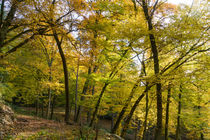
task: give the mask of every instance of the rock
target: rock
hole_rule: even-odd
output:
[[[14,127],[15,119],[14,113],[10,107],[2,103],[0,103],[0,139],[3,139],[6,135],[10,135],[11,134]]]

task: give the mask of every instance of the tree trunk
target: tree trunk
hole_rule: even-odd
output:
[[[38,116],[39,112],[39,98],[37,96],[36,105],[36,116]]]
[[[12,1],[12,4],[10,10],[7,15],[7,16],[3,22],[3,18],[4,16],[3,14],[5,13],[1,13],[1,17],[0,32],[0,49],[2,48],[8,32],[8,29],[11,24],[17,9],[18,1]],[[3,6],[4,5],[4,1],[2,1]],[[0,10],[3,11],[3,9]],[[0,51],[1,53],[1,49]]]
[[[165,129],[165,140],[168,140],[168,129],[169,115],[169,107],[170,103],[171,91],[171,85],[169,82],[168,89],[167,101],[166,108],[166,116]]]
[[[200,135],[201,133],[200,138],[202,140],[204,140],[204,135],[201,131]]]
[[[154,34],[150,33],[149,32],[149,37],[152,51],[154,64],[154,72],[156,76],[157,80],[156,87],[157,105],[157,125],[155,135],[155,140],[159,140],[161,139],[162,127],[162,99],[161,84],[159,76],[159,63],[158,52],[155,38]],[[149,30],[150,31],[154,30],[153,29],[152,20],[152,16],[149,14],[148,5],[145,1],[146,0],[142,0],[143,4],[142,5],[144,13],[145,16],[148,24]],[[155,10],[154,8],[153,6],[153,10]]]
[[[120,123],[122,120],[127,108],[128,108],[128,106],[131,100],[132,99],[135,92],[138,87],[141,80],[142,79],[138,79],[132,89],[127,100],[126,101],[126,102],[120,113],[114,126],[112,130],[111,129],[111,133],[115,134],[117,130],[119,127]]]
[[[89,124],[91,120],[91,109],[89,109],[89,111],[87,113],[87,124]]]
[[[0,19],[0,28],[1,28],[3,21],[4,14],[4,10],[5,0],[2,0],[1,6]]]
[[[120,123],[123,118],[123,114],[124,115],[127,108],[130,102],[133,97],[134,94],[136,90],[139,85],[140,81],[141,83],[141,78],[144,74],[146,77],[146,73],[144,59],[144,54],[143,56],[142,60],[143,59],[141,63],[142,64],[142,68],[141,73],[138,80],[136,82],[132,89],[130,94],[125,104],[120,113],[114,126],[112,130],[111,129],[111,133],[116,133],[116,132],[119,127]]]
[[[71,116],[73,105],[73,100],[71,104],[70,103],[69,113]]]
[[[58,35],[57,34],[55,30],[53,30],[53,34],[56,41],[56,43],[58,47],[59,51],[62,61],[64,73],[65,85],[65,91],[66,99],[65,114],[65,119],[64,119],[67,124],[69,121],[70,116],[70,112],[69,111],[70,107],[69,104],[70,106],[69,99],[69,87],[68,74],[68,70],[65,56],[63,50],[61,46],[62,41],[59,41]],[[54,28],[53,26],[52,28]]]
[[[100,103],[103,95],[106,89],[106,88],[109,84],[110,83],[105,83],[99,96],[99,98],[95,107],[95,111],[93,112],[93,116],[91,122],[89,126],[92,127],[94,121],[97,114]],[[120,63],[128,52],[130,50],[128,49],[124,51],[121,58],[119,60],[113,68],[109,76],[109,79],[113,79],[116,74],[117,74],[119,70],[117,70],[117,66],[118,67]],[[130,43],[129,45],[130,47],[132,43]]]
[[[49,97],[48,101],[49,99],[48,104],[47,115],[47,119],[51,118],[50,117],[51,101],[52,91],[51,90],[51,86],[49,86],[48,91],[48,97]],[[49,66],[50,72],[49,73],[50,77],[49,75],[49,81],[51,84],[52,80],[52,69],[50,64]]]
[[[139,120],[137,120],[137,127],[135,129],[135,140],[139,140],[140,138],[138,135],[139,132],[141,128],[141,121]]]
[[[127,119],[125,121],[121,135],[121,137],[124,137],[125,135],[129,124],[134,112],[136,109],[139,103],[148,91],[148,90],[152,87],[147,85],[145,90],[144,91],[135,102],[130,111],[128,115],[127,114]]]
[[[78,84],[79,70],[79,63],[80,59],[78,58],[77,70],[76,79],[76,83],[75,96],[75,105],[74,116],[74,120],[77,120],[77,117],[76,119],[77,115],[77,104],[78,90]]]
[[[142,140],[144,140],[146,138],[147,124],[147,120],[149,109],[149,105],[148,107],[149,103],[149,99],[148,92],[146,92],[146,107],[145,112],[146,110],[145,114],[144,127],[143,136]]]
[[[180,85],[179,99],[178,104],[178,111],[177,122],[176,135],[176,140],[180,140],[180,122],[181,108],[181,103],[182,89],[182,85]]]
[[[84,85],[81,98],[80,100],[83,101],[84,99],[84,95],[87,93],[90,79],[88,78],[87,78]],[[74,121],[77,122],[78,122],[80,116],[81,108],[82,108],[80,104],[78,107],[78,108],[76,116]],[[91,67],[89,67],[88,70],[88,77],[91,73]]]
[[[111,120],[110,124],[111,128],[110,126],[110,131],[113,129],[116,116],[118,116],[116,115],[118,114],[113,112],[113,109],[112,106],[110,110],[111,114]]]
[[[42,113],[41,116],[44,117],[44,108],[43,101],[41,105],[42,108],[41,109]]]
[[[87,113],[87,124],[89,124],[91,120],[91,113],[92,109],[90,107]],[[90,87],[91,94],[94,95],[95,91],[95,85],[93,85],[92,88]]]
[[[113,129],[114,125],[114,120],[115,116],[113,112],[111,115],[111,131]]]
[[[99,98],[95,107],[95,109],[93,113],[93,116],[89,125],[89,127],[92,127],[93,123],[98,112],[99,106],[103,95],[108,85],[108,83],[105,83],[99,96]]]
[[[51,109],[50,119],[53,119],[54,110],[56,97],[55,94],[53,97]]]
[[[90,108],[88,112],[88,116],[87,123],[90,123],[91,119],[91,113],[92,109]],[[95,83],[93,83],[93,84],[91,92],[93,96],[95,93]],[[93,68],[93,73],[96,73],[98,68],[95,64],[94,70]]]

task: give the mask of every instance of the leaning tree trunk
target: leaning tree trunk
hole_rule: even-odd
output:
[[[115,134],[117,130],[119,127],[120,123],[122,120],[127,108],[128,108],[130,102],[133,97],[133,96],[135,92],[138,87],[141,80],[140,78],[139,78],[134,85],[131,91],[129,96],[126,101],[126,102],[119,115],[118,116],[118,117],[114,126],[112,130],[111,129],[111,133]]]
[[[99,96],[99,98],[95,107],[95,109],[92,116],[93,116],[92,118],[89,126],[92,127],[93,123],[98,112],[99,106],[103,95],[106,89],[109,84],[110,83],[106,82],[103,87],[101,92]],[[122,55],[122,56],[113,68],[109,76],[110,79],[113,79],[116,74],[117,74],[119,70],[117,70],[117,66],[118,67],[120,63],[126,55],[128,53],[129,49],[128,49],[126,50],[125,50],[123,54]],[[131,42],[129,46],[131,46],[132,43]]]
[[[166,108],[166,116],[165,129],[165,140],[168,140],[168,129],[169,115],[169,107],[170,103],[171,91],[171,85],[169,82],[168,89],[167,101]]]
[[[143,54],[142,63],[141,61],[142,66],[141,75],[140,73],[139,78],[134,85],[128,98],[126,101],[126,102],[120,113],[114,126],[112,130],[111,129],[111,133],[116,133],[116,132],[119,127],[121,120],[122,122],[123,116],[124,115],[127,108],[131,100],[132,99],[135,92],[137,88],[138,87],[140,82],[141,82],[141,78],[144,74],[146,77],[146,73],[144,60],[144,56]]]
[[[142,99],[152,86],[151,85],[149,86],[147,85],[145,90],[144,91],[135,102],[130,111],[128,115],[127,114],[127,119],[125,121],[122,132],[121,133],[121,137],[125,137],[125,135],[129,125],[131,119],[139,103]]]
[[[94,123],[95,118],[97,115],[100,103],[103,95],[108,85],[108,83],[105,83],[99,96],[99,98],[95,107],[95,109],[93,113],[93,116],[89,125],[89,127],[92,127],[93,125],[93,121]]]
[[[65,113],[65,122],[68,123],[69,121],[70,116],[70,112],[69,111],[70,107],[69,104],[70,106],[69,99],[69,87],[68,74],[68,70],[65,56],[63,50],[61,46],[62,41],[60,41],[57,34],[55,30],[53,30],[53,34],[56,41],[56,43],[58,47],[59,51],[62,61],[64,73],[65,85],[65,92],[66,98],[65,96],[66,100]],[[53,26],[52,28],[54,28]]]
[[[91,73],[91,67],[93,63],[94,53],[93,53],[97,47],[97,44],[95,40],[96,40],[98,35],[97,30],[94,30],[94,38],[93,36],[94,40],[90,42],[92,43],[91,44],[93,47],[91,52],[91,56],[90,59],[91,57],[90,64],[91,64],[88,69],[88,75],[92,74]],[[88,89],[90,80],[88,76],[88,79],[86,79],[85,85],[84,85],[82,94],[85,95]],[[78,108],[77,115],[75,119],[75,122],[79,122],[78,121],[80,115],[81,109],[82,111],[82,107],[81,104]],[[94,74],[97,70],[97,66],[95,66],[93,70]],[[96,26],[98,24],[98,20],[96,17],[95,22]],[[82,102],[84,100],[84,96],[82,96],[81,98]],[[89,114],[91,113],[89,112],[88,112]]]
[[[176,135],[176,140],[180,140],[180,122],[181,108],[181,103],[182,89],[182,85],[180,85],[179,99],[178,104],[178,111],[177,122]]]

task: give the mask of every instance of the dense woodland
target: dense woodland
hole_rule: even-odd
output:
[[[163,0],[37,0],[0,0],[0,100],[6,104],[33,108],[36,115],[48,119],[56,119],[55,110],[59,108],[64,114],[60,120],[69,125],[76,124],[94,129],[100,129],[100,119],[108,119],[111,126],[107,131],[126,139],[126,136],[135,131],[135,139],[148,139],[163,140],[174,139],[178,140],[185,139],[209,139],[209,111],[210,91],[209,72],[210,65],[209,42],[209,13],[207,0],[195,1],[190,5],[181,4],[175,5]]]

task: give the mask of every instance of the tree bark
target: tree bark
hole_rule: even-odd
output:
[[[89,108],[89,111],[87,113],[87,123],[89,124],[91,120],[91,110],[93,109]],[[90,87],[92,95],[96,94],[95,93],[95,85],[93,85],[91,90],[91,88]]]
[[[5,0],[2,0],[1,6],[0,19],[0,30],[2,25],[3,21],[4,13],[4,8]]]
[[[178,110],[177,123],[176,134],[176,138],[174,139],[179,140],[180,140],[180,122],[181,108],[181,104],[182,90],[182,85],[180,85],[179,99],[178,104]]]
[[[135,140],[140,140],[140,136],[138,136],[138,134],[141,128],[141,121],[139,120],[138,119],[136,123],[138,124],[136,124],[135,133]]]
[[[159,76],[159,63],[158,52],[155,38],[154,34],[150,33],[149,32],[149,37],[152,51],[154,64],[154,72],[156,76],[157,80],[156,87],[157,105],[157,125],[155,135],[155,140],[159,140],[161,139],[162,131],[162,99],[161,84]],[[148,30],[151,31],[153,30],[152,20],[152,16],[153,15],[149,14],[148,5],[145,0],[142,0],[142,6],[144,13],[145,16],[147,21],[148,26]],[[153,8],[153,13],[155,9],[155,5]],[[156,2],[156,6],[158,2],[158,0]]]
[[[127,119],[125,121],[121,135],[121,137],[124,137],[125,135],[129,124],[134,112],[136,109],[139,103],[142,99],[152,86],[150,85],[151,86],[147,85],[146,84],[146,89],[144,91],[138,98],[135,102],[130,111],[128,115],[127,114]]]
[[[146,110],[145,114],[144,127],[143,135],[142,140],[145,140],[146,136],[147,126],[147,120],[149,109],[149,99],[148,92],[146,92],[146,107],[145,112]]]
[[[65,119],[64,119],[67,124],[69,121],[70,115],[69,108],[70,110],[69,95],[69,87],[68,74],[68,70],[65,56],[63,50],[61,46],[62,41],[60,41],[57,34],[55,30],[53,30],[53,34],[56,41],[57,46],[59,50],[59,51],[62,61],[64,73],[65,87],[66,104],[65,109]],[[53,26],[52,28],[54,28]]]
[[[81,99],[79,100],[83,101],[84,99],[84,95],[87,93],[90,79],[88,78],[90,77],[88,77],[85,82],[82,93]],[[76,122],[78,122],[80,116],[81,108],[82,108],[80,104],[78,107],[78,108],[76,116],[74,120]],[[91,67],[89,67],[88,70],[88,76],[90,76],[91,72]]]
[[[111,133],[115,134],[117,130],[119,127],[120,123],[122,120],[127,108],[128,108],[128,106],[131,100],[132,99],[135,92],[138,87],[141,80],[142,79],[138,79],[134,85],[131,92],[130,93],[130,94],[127,100],[126,101],[126,102],[119,115],[113,128],[111,131]]]
[[[38,116],[39,112],[39,98],[37,96],[36,103],[36,116]]]
[[[169,82],[168,89],[167,101],[166,108],[166,116],[165,129],[165,140],[168,140],[168,129],[169,115],[169,110],[170,104],[171,90],[171,85]]]
[[[115,134],[120,125],[121,120],[122,122],[123,116],[125,113],[128,106],[130,102],[133,97],[134,94],[136,90],[139,85],[140,81],[141,83],[141,78],[144,74],[146,77],[146,73],[144,60],[144,56],[143,54],[142,63],[141,61],[142,67],[142,68],[141,72],[139,76],[139,78],[134,85],[129,95],[128,99],[127,99],[125,104],[120,113],[114,126],[111,131],[111,133],[114,133]],[[140,62],[140,59],[139,60]]]
[[[43,118],[44,116],[44,106],[42,101],[41,106],[41,112],[42,110],[41,115]]]
[[[56,97],[55,94],[53,97],[51,109],[50,119],[53,119],[54,110]]]
[[[114,122],[115,114],[113,112],[111,115],[111,130],[112,130],[114,126]]]
[[[77,71],[76,78],[76,83],[75,96],[75,105],[74,116],[74,120],[77,120],[77,105],[78,91],[78,84],[79,70],[79,61],[80,61],[78,57]]]
[[[93,116],[89,126],[92,127],[94,121],[97,114],[100,103],[103,95],[106,89],[106,88],[109,84],[110,83],[106,82],[103,87],[101,92],[99,96],[99,98],[95,107],[95,111],[93,112]],[[116,64],[113,68],[109,76],[110,79],[113,79],[114,77],[118,72],[117,67],[118,67],[120,63],[128,52],[130,50],[128,49],[124,51],[121,58],[120,58]],[[132,43],[130,43],[129,45],[130,47]]]
[[[95,109],[93,113],[93,116],[89,125],[89,127],[92,127],[93,123],[98,112],[99,106],[103,95],[105,91],[107,86],[108,86],[108,83],[105,83],[99,96],[99,98],[95,107]]]
[[[51,86],[49,86],[48,91],[48,97],[49,97],[48,101],[49,99],[48,104],[47,115],[47,119],[51,118],[50,117],[51,101],[52,91],[51,90]],[[49,66],[50,72],[49,73],[50,77],[49,75],[49,81],[51,84],[52,80],[52,69],[50,64]]]
[[[6,38],[7,32],[8,34],[8,29],[11,24],[17,9],[18,1],[14,1],[13,0],[12,5],[8,14],[7,15],[6,19],[3,21],[3,16],[5,15],[1,15],[1,19],[2,21],[1,20],[0,33],[0,50],[3,46],[4,42]],[[1,10],[3,10],[2,8]]]

